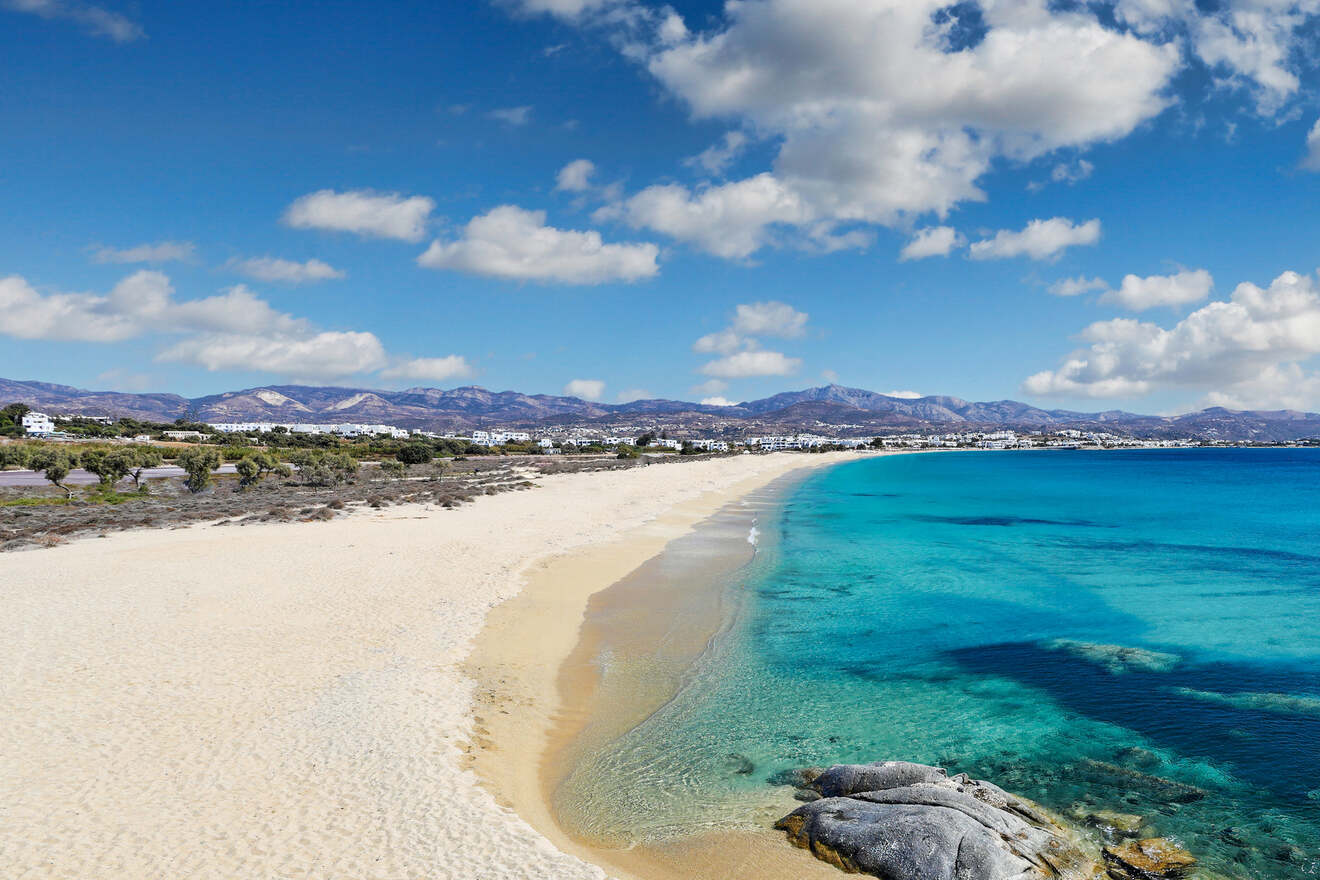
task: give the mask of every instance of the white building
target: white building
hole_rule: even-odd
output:
[[[53,422],[47,414],[33,411],[25,414],[21,420],[22,426],[28,435],[48,435],[55,432],[55,427]]]
[[[485,431],[473,431],[471,441],[474,445],[485,446],[497,446],[515,442],[530,442],[531,438],[530,434],[526,432],[506,431],[489,432]]]
[[[712,452],[728,452],[729,448],[729,444],[725,441],[708,439],[699,439],[691,441],[692,446],[696,448]]]

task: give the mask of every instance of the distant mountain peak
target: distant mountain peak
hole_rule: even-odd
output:
[[[136,394],[86,390],[51,383],[0,379],[0,405],[16,401],[59,414],[122,415],[164,423],[185,417],[214,422],[249,421],[367,421],[411,428],[467,430],[480,427],[574,424],[607,426],[612,422],[702,433],[782,433],[846,425],[851,433],[937,432],[1005,428],[1024,430],[1071,427],[1158,436],[1204,436],[1222,439],[1276,441],[1320,436],[1320,415],[1284,410],[1272,412],[1237,412],[1218,407],[1174,417],[1140,415],[1113,410],[1099,413],[1047,410],[1013,400],[971,402],[952,396],[896,397],[833,383],[723,407],[656,398],[612,405],[568,397],[507,391],[494,392],[474,384],[450,389],[415,387],[400,391],[339,387],[281,385],[250,388],[192,399],[170,394]]]

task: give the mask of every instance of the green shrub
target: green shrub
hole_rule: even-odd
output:
[[[194,446],[182,451],[177,458],[177,464],[186,471],[185,485],[192,493],[199,493],[213,483],[213,471],[221,465],[220,452],[213,447]]]

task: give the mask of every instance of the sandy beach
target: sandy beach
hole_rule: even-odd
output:
[[[542,834],[544,816],[519,817],[478,783],[470,756],[489,731],[471,721],[477,688],[464,661],[489,612],[548,570],[567,589],[538,591],[545,623],[537,640],[510,647],[535,674],[510,683],[505,710],[525,724],[530,748],[554,711],[554,675],[574,647],[585,602],[729,502],[794,470],[841,459],[781,453],[540,479],[535,490],[487,497],[454,511],[418,506],[359,512],[332,522],[128,532],[0,557],[0,714],[0,861],[14,878],[271,877],[326,878],[580,878],[606,876],[600,868],[561,851]],[[519,693],[517,687],[548,679],[546,692]]]

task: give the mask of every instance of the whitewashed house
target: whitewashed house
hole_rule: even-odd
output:
[[[25,414],[20,421],[27,435],[48,435],[55,433],[55,426],[51,418],[45,413],[32,411]]]

